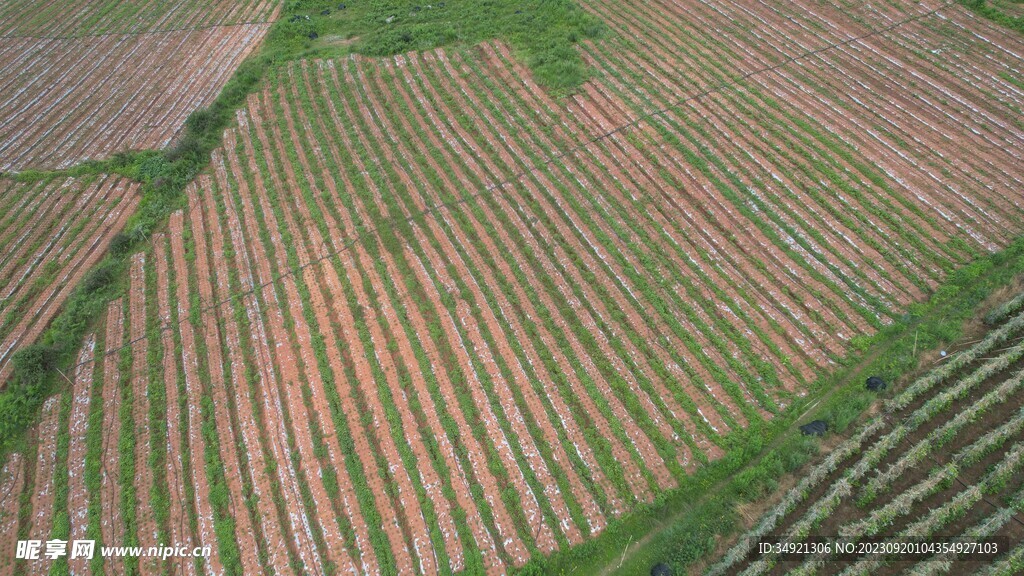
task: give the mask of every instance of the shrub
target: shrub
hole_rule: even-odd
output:
[[[110,284],[114,278],[115,267],[111,261],[106,261],[88,272],[84,278],[79,289],[88,292],[95,292]]]
[[[30,387],[38,385],[43,382],[49,372],[57,366],[61,351],[56,345],[35,344],[23,348],[13,355],[14,368],[20,377],[19,382],[23,387]]]

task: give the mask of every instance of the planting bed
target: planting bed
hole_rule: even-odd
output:
[[[172,141],[191,112],[210,103],[240,63],[265,35],[277,11],[276,2],[153,2],[88,2],[6,3],[0,10],[0,147],[0,171],[19,171],[29,168],[63,169],[86,160],[107,158],[120,151],[164,148]]]
[[[11,358],[18,348],[33,343],[90,268],[101,259],[114,235],[119,232],[139,202],[139,184],[114,176],[98,176],[77,179],[56,177],[31,183],[20,183],[5,179],[0,181],[0,197],[5,207],[0,218],[0,245],[5,246],[0,256],[0,386],[4,385],[12,370]]]
[[[0,519],[0,574],[8,576],[14,573],[14,558],[16,550],[18,520],[19,516],[19,495],[22,493],[25,481],[25,459],[19,454],[14,454],[8,458],[0,472]]]
[[[170,3],[157,0],[146,0],[135,2],[73,0],[69,1],[47,0],[42,2],[25,0],[12,0],[0,8],[0,37],[75,37],[117,34],[139,34],[157,31],[207,28],[212,26],[231,25],[262,22],[272,19],[278,3],[271,0],[208,1],[188,0]]]

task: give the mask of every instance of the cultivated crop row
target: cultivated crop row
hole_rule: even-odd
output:
[[[1024,428],[1024,412],[1019,409],[1024,373],[1022,369],[1024,315],[1017,315],[962,355],[970,360],[959,363],[954,371],[941,366],[912,383],[906,390],[915,392],[915,398],[891,402],[886,414],[874,417],[812,469],[804,480],[789,492],[706,573],[710,574],[822,573],[871,574],[884,566],[882,559],[868,557],[854,562],[832,563],[822,555],[801,562],[782,562],[770,555],[750,559],[755,542],[770,535],[788,541],[797,541],[820,534],[835,534],[853,541],[869,538],[898,541],[927,540],[939,534],[950,540],[1010,535],[1010,519],[1021,506],[1020,468],[1024,465],[1024,450],[1020,442]],[[958,567],[955,557],[928,558],[914,569],[919,573],[941,573]],[[1008,339],[1016,344],[1005,348]]]
[[[0,387],[9,377],[12,370],[11,358],[19,347],[30,344],[38,337],[85,274],[104,254],[111,240],[134,210],[138,202],[138,185],[114,176],[101,176],[79,180],[55,178],[29,183],[19,183],[12,180],[0,180],[0,192],[4,208],[0,223],[0,245],[5,246],[0,259]]]
[[[49,0],[42,2],[15,0],[4,4],[0,9],[0,37],[59,37],[66,38],[114,34],[138,34],[160,31],[205,28],[217,26],[266,22],[273,19],[279,3],[267,0],[220,1],[212,2],[189,1],[169,3],[158,0],[146,0],[128,3],[112,1],[95,2],[82,0],[72,1]]]
[[[0,74],[0,170],[22,170],[26,168],[65,168],[84,160],[106,158],[119,151],[164,148],[180,131],[188,114],[210,103],[241,61],[259,43],[270,24],[218,26],[197,31],[181,30],[138,35],[103,35],[77,39],[20,37],[0,39],[0,57],[5,63]]]
[[[1008,242],[1020,213],[1018,162],[1021,133],[1013,111],[1024,94],[999,74],[1019,66],[1021,41],[954,8],[901,25],[893,31],[856,41],[849,40],[927,10],[916,3],[900,14],[882,14],[901,6],[841,7],[826,4],[750,5],[741,2],[635,5],[624,11],[616,3],[583,2],[619,32],[619,40],[585,45],[585,58],[604,74],[569,107],[591,126],[589,134],[599,134],[640,113],[664,110],[631,139],[612,134],[632,155],[644,155],[664,170],[675,156],[684,161],[677,187],[693,191],[700,209],[715,214],[710,225],[730,241],[717,244],[725,259],[768,247],[758,270],[743,271],[743,276],[788,278],[828,297],[808,304],[760,291],[793,325],[791,336],[798,337],[803,314],[826,325],[842,340],[886,319],[886,313],[918,297],[974,249],[990,249]],[[941,58],[932,56],[936,34],[949,39]],[[750,234],[729,238],[730,229],[750,230]],[[978,155],[963,156],[964,145],[979,149]],[[660,154],[645,152],[651,145],[663,149]]]

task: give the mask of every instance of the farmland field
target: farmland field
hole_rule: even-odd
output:
[[[138,204],[138,184],[120,177],[103,175],[83,178],[52,178],[30,183],[0,180],[0,196],[4,206],[0,226],[0,242],[5,248],[0,257],[0,388],[7,382],[12,370],[12,358],[17,349],[36,340],[75,287],[104,253],[114,235],[119,232]]]
[[[40,2],[28,0],[10,0],[0,10],[0,36],[11,37],[67,38],[117,34],[139,34],[267,22],[278,8],[277,3],[269,0],[241,0],[236,2],[188,0],[170,3],[157,0],[146,0],[133,2],[101,1],[86,1],[62,2],[51,0]]]
[[[275,9],[272,3],[180,3],[170,9],[165,2],[53,2],[38,7],[26,2],[7,2],[0,10],[0,126],[0,171],[19,171],[29,168],[67,168],[84,160],[107,158],[120,151],[164,148],[179,133],[188,114],[209,104],[234,70],[264,36]]]
[[[572,36],[589,80],[564,97],[542,88],[511,40],[491,40],[378,57],[350,54],[276,61],[237,111],[205,170],[186,185],[184,200],[128,260],[120,293],[92,323],[59,392],[43,402],[39,424],[0,471],[0,489],[23,496],[0,516],[0,554],[22,534],[130,545],[211,546],[211,558],[56,560],[55,573],[503,573],[592,541],[631,512],[654,506],[711,463],[733,457],[743,436],[767,430],[880,331],[898,324],[960,269],[1005,248],[1024,232],[1021,159],[1024,38],[958,7],[932,2],[633,2],[582,0],[580,7],[609,28],[604,35]],[[92,122],[76,129],[52,118],[11,124],[37,136],[7,139],[0,163],[64,166],[121,149],[165,146],[265,31],[277,8],[257,1],[207,11],[188,1],[175,10],[139,2],[114,19],[117,3],[88,4],[78,27],[50,29],[42,16],[9,27],[8,35],[59,34],[56,43],[146,42],[209,33],[234,50],[223,62],[212,47],[195,53],[217,71],[185,63],[203,90],[187,89],[155,127],[141,131],[130,110],[81,113]],[[956,462],[983,475],[988,459],[973,453]],[[1022,321],[1015,317],[1000,328],[1006,346]],[[924,467],[905,477],[938,488]],[[898,490],[870,495],[881,511]],[[165,53],[151,44],[136,51],[143,59]],[[944,375],[952,391],[970,377]],[[919,410],[921,393],[897,410]],[[18,569],[50,571],[47,560]],[[985,393],[1005,384],[980,379]]]
[[[898,573],[929,574],[961,574],[976,570],[983,574],[1015,574],[1024,558],[1018,514],[1024,509],[1024,442],[1024,405],[1021,401],[1024,366],[1022,295],[1008,302],[999,320],[1004,321],[973,344],[962,347],[936,368],[910,383],[885,401],[883,412],[853,431],[756,522],[722,558],[705,572],[708,576],[727,574],[891,574]],[[837,563],[826,554],[801,561],[749,553],[755,542],[763,537],[795,542],[818,535],[835,535],[853,541],[872,539],[886,541],[985,541],[1003,536],[1006,548],[998,562],[957,559],[953,554],[935,554],[913,563],[906,560],[887,564],[882,559],[869,557]]]

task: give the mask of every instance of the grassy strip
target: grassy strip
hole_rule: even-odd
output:
[[[650,534],[649,540],[620,567],[620,573],[642,573],[658,562],[669,562],[678,574],[683,568],[713,551],[717,536],[729,534],[741,527],[734,507],[740,503],[753,501],[774,490],[779,474],[794,471],[814,454],[816,442],[794,432],[795,423],[821,418],[829,422],[832,430],[843,432],[876,397],[864,389],[861,379],[870,372],[891,379],[913,370],[917,363],[916,349],[927,350],[955,340],[977,307],[988,295],[1024,272],[1024,237],[1003,251],[980,258],[953,273],[926,303],[915,304],[895,323],[863,341],[862,350],[850,358],[845,369],[818,379],[807,396],[768,424],[756,424],[729,437],[734,448],[722,458],[682,481],[680,487],[659,497],[653,505],[639,507],[635,512],[611,524],[602,535],[577,547],[557,552],[549,558],[535,558],[518,573],[594,573],[607,565],[618,564],[617,559],[638,534]]]
[[[1018,32],[1024,33],[1024,17],[1018,16],[1012,16],[1006,13],[997,7],[990,5],[987,0],[959,0],[962,5],[984,17]]]

